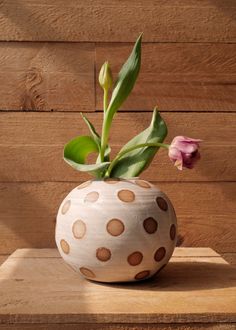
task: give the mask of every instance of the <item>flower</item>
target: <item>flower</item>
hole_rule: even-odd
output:
[[[199,144],[202,140],[198,139],[195,139],[183,136],[176,136],[173,140],[169,147],[169,153],[168,151],[169,158],[173,161],[175,166],[181,171],[183,167],[191,169],[193,168],[195,164],[200,158],[200,154],[198,150],[199,148]]]
[[[112,73],[108,62],[105,62],[102,66],[99,75],[99,83],[102,88],[106,90],[108,90],[112,87],[113,83]]]

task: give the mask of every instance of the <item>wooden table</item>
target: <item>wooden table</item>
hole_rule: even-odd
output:
[[[236,329],[236,269],[231,266],[215,252],[208,248],[176,248],[174,255],[168,265],[157,277],[145,282],[129,284],[111,284],[95,283],[85,280],[67,266],[59,256],[57,250],[51,249],[26,249],[16,250],[3,264],[0,268],[0,328],[5,330],[14,329],[41,329],[59,330],[63,329],[102,330],[111,330],[172,329],[210,329],[217,330]]]

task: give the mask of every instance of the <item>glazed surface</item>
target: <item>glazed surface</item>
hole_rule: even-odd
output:
[[[56,242],[60,253],[64,260],[74,269],[87,278],[99,281],[110,282],[131,281],[142,280],[150,277],[165,266],[172,255],[176,242],[176,216],[172,205],[167,196],[151,183],[140,179],[124,180],[109,179],[104,181],[100,180],[94,180],[85,182],[71,191],[63,201],[58,212],[56,230]]]

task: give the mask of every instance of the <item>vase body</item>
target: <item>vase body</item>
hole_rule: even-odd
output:
[[[63,201],[58,211],[56,227],[56,244],[63,259],[75,270],[88,279],[103,282],[122,282],[143,280],[152,276],[162,269],[168,262],[173,253],[176,242],[176,234],[177,228],[175,212],[168,197],[155,186],[146,181],[138,179],[127,180],[108,179],[106,180],[93,180],[85,182],[71,191]]]

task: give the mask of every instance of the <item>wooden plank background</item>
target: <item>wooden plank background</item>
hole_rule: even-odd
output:
[[[236,2],[232,0],[177,0],[85,0],[51,0],[9,0],[0,2],[0,151],[1,155],[0,170],[0,255],[7,255],[17,248],[30,247],[55,247],[54,231],[57,208],[70,189],[87,179],[87,175],[78,173],[65,164],[62,159],[63,145],[74,136],[87,133],[79,113],[83,110],[100,131],[102,120],[102,94],[97,82],[99,68],[105,60],[109,60],[115,77],[129,53],[138,34],[144,31],[143,42],[142,67],[137,84],[132,94],[116,117],[112,127],[111,143],[114,155],[123,144],[149,124],[152,109],[157,104],[169,126],[168,143],[176,135],[181,134],[203,139],[201,151],[202,159],[197,168],[191,171],[178,172],[169,161],[165,151],[160,152],[149,169],[141,176],[158,184],[171,198],[175,206],[179,222],[179,246],[208,246],[225,255],[231,263],[236,261],[236,184],[236,138]]]
[[[236,4],[234,0],[202,0],[198,1],[192,0],[132,0],[128,1],[122,0],[66,0],[49,0],[9,0],[1,2],[0,31],[0,39],[5,40],[48,41],[104,41],[109,42],[117,41],[122,42],[133,41],[139,31],[143,31],[145,35],[145,41],[154,42],[189,42],[193,41],[216,42],[236,42],[236,21],[235,23]]]

